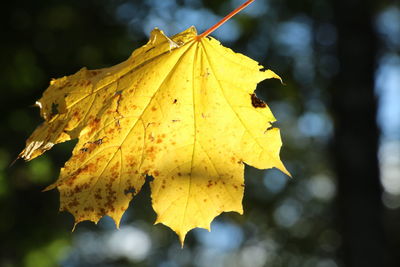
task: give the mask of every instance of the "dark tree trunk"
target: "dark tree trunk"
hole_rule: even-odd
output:
[[[340,63],[340,72],[335,79],[332,91],[332,107],[335,123],[335,133],[333,145],[333,154],[338,182],[338,222],[342,237],[342,247],[340,251],[340,257],[346,267],[376,267],[385,266],[384,255],[384,233],[382,219],[381,187],[379,177],[379,169],[377,155],[379,134],[376,123],[376,100],[374,94],[374,75],[377,43],[373,28],[373,10],[371,1],[352,0],[337,0],[333,1],[338,38],[337,49],[337,56]]]

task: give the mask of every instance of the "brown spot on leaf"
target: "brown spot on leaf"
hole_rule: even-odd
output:
[[[93,77],[100,73],[100,71],[92,70],[93,71],[89,71],[89,75],[92,77]]]
[[[254,93],[252,94],[251,95],[251,102],[253,106],[253,107],[258,108],[264,108],[266,107],[266,103],[261,100],[262,99],[257,98],[257,97]]]
[[[149,147],[146,151],[148,153],[153,153],[155,151],[155,147],[153,146]]]
[[[59,109],[58,111],[59,104],[55,103],[52,103],[51,108],[50,118],[51,117],[52,117],[58,114],[59,114]]]
[[[154,137],[152,133],[151,132],[148,136],[148,138],[150,141],[154,141],[155,138]]]
[[[74,113],[72,114],[72,118],[73,117],[77,119],[80,119],[78,118],[79,116],[79,111],[78,110],[74,111]]]
[[[79,203],[75,197],[73,200],[73,201],[68,204],[68,207],[71,208],[79,206]]]
[[[89,125],[90,130],[88,134],[90,136],[97,130],[99,126],[100,120],[99,118],[95,118]]]
[[[120,164],[119,166],[119,162],[117,162],[111,167],[110,171],[115,173],[119,168]],[[112,177],[111,180],[115,180],[115,177]]]
[[[108,129],[106,133],[108,134],[112,134],[115,130],[114,128],[109,128],[111,129]]]
[[[92,207],[85,207],[84,210],[87,211],[93,212],[94,210],[94,208]]]
[[[85,166],[86,167],[80,168],[80,172],[77,174],[80,174],[88,172],[92,172],[96,169],[96,165],[94,163],[90,163]]]
[[[93,144],[100,145],[103,143],[104,137],[99,139],[98,139],[93,142]]]
[[[84,188],[84,186],[82,185],[76,185],[73,190],[73,193],[76,194],[82,192],[82,191]]]

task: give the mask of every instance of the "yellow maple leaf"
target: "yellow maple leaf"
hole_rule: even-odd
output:
[[[105,215],[112,217],[118,227],[121,218],[133,196],[139,192],[148,174],[154,177],[151,186],[152,205],[158,216],[156,223],[164,223],[178,234],[182,243],[187,232],[196,227],[210,229],[211,220],[222,212],[233,211],[242,214],[242,202],[244,187],[244,162],[261,170],[275,167],[289,175],[279,157],[281,142],[279,130],[271,125],[276,120],[267,105],[253,94],[258,82],[270,78],[280,79],[273,71],[265,70],[255,61],[224,47],[212,37],[198,38],[196,28],[192,27],[170,38],[159,30],[154,28],[148,43],[135,51],[127,60],[113,67],[96,70],[82,69],[73,75],[53,80],[37,104],[45,121],[42,125],[38,127],[27,141],[25,149],[20,153],[20,157],[29,160],[39,156],[55,144],[79,137],[71,157],[61,170],[59,179],[45,190],[58,188],[61,200],[60,209],[68,211],[75,217],[75,225],[85,219],[96,222]]]

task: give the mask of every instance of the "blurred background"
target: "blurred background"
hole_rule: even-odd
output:
[[[56,180],[60,168],[69,157],[75,142],[60,144],[44,155],[30,162],[17,161],[13,166],[9,165],[23,148],[26,139],[41,121],[38,109],[31,107],[48,85],[50,79],[74,73],[83,66],[93,69],[111,66],[128,58],[132,51],[146,43],[150,30],[157,26],[171,36],[194,24],[201,33],[244,0],[151,0],[147,1],[107,0],[49,0],[33,1],[22,0],[2,2],[0,57],[0,141],[0,266],[67,266],[154,266],[167,267],[190,266],[264,266],[283,267],[400,266],[400,1],[344,0],[258,0],[212,34],[225,45],[256,60],[280,75],[286,84],[266,80],[258,86],[257,95],[268,103],[279,122],[284,143],[281,156],[294,178],[289,178],[276,170],[258,170],[247,166],[245,177],[244,215],[225,213],[213,220],[211,233],[201,229],[191,230],[186,239],[185,247],[181,250],[177,235],[162,225],[152,226],[155,220],[147,183],[123,217],[121,228],[118,232],[110,218],[103,218],[97,226],[89,222],[81,223],[72,234],[73,218],[69,213],[58,213],[59,199],[57,190],[41,193],[42,189]]]

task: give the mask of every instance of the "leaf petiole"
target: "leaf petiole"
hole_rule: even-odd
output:
[[[196,39],[198,42],[201,38],[205,37],[210,34],[214,31],[224,23],[239,12],[256,0],[248,0],[240,6],[238,7],[222,19],[214,25],[204,32],[197,36],[196,35]]]

